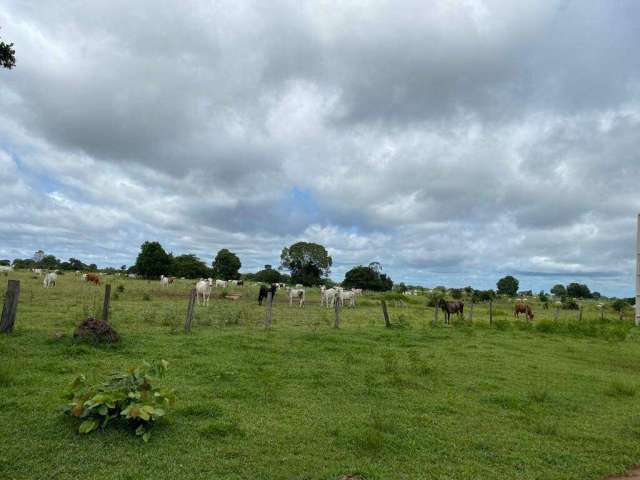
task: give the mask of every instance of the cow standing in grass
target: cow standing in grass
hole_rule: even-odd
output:
[[[44,288],[53,288],[56,284],[57,278],[57,274],[54,272],[50,272],[52,273],[47,273],[44,278],[43,284]]]
[[[451,301],[447,301],[441,298],[438,303],[437,307],[442,309],[445,315],[445,323],[448,324],[450,323],[450,316],[454,313],[458,315],[459,319],[463,319],[464,303],[458,300]]]
[[[100,285],[101,281],[99,275],[94,273],[86,273],[84,277],[85,281],[89,283],[92,283],[96,285]]]
[[[522,303],[517,303],[514,307],[514,318],[518,318],[521,313],[525,314],[527,319],[529,320],[533,320],[534,319],[534,315],[530,306],[530,305]]]
[[[211,293],[212,283],[211,279],[202,279],[196,283],[196,289],[198,305],[203,305],[208,306],[210,295]],[[200,297],[202,297],[202,303],[200,303]]]
[[[272,301],[275,297],[275,296],[278,286],[274,283],[269,287],[262,285],[260,286],[258,298],[258,305],[262,305],[263,300],[267,299],[269,291],[270,292],[272,293]]]

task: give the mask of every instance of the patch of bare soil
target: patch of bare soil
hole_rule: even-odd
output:
[[[610,476],[605,479],[608,480],[640,480],[640,466],[637,466],[634,468],[624,476]]]

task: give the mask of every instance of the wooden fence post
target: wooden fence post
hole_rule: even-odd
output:
[[[581,304],[579,307],[577,317],[578,315],[578,321],[582,321],[582,311],[583,307]]]
[[[335,312],[335,319],[334,328],[338,329],[340,325],[340,316],[341,302],[340,298],[335,298],[334,302]]]
[[[493,317],[492,300],[490,300],[489,303],[489,326],[491,326],[492,325]]]
[[[193,288],[190,293],[187,311],[184,327],[185,333],[189,333],[190,331],[193,315],[194,305],[196,298],[197,293],[195,288]]]
[[[2,314],[0,318],[0,332],[4,333],[8,333],[12,331],[16,320],[17,311],[20,289],[20,282],[17,280],[8,280],[8,283]]]
[[[107,323],[109,322],[109,313],[110,301],[111,285],[106,283],[105,288],[104,298],[103,305],[102,316],[102,320]]]
[[[391,324],[389,318],[386,301],[385,300],[381,300],[382,309],[386,328],[391,328]]]
[[[266,329],[270,329],[272,324],[272,313],[273,295],[271,291],[270,290],[267,294],[266,310],[265,317],[265,327]]]

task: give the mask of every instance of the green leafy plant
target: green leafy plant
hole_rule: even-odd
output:
[[[168,366],[168,362],[161,360],[152,364],[145,362],[140,366],[131,368],[125,373],[114,371],[106,382],[96,385],[89,385],[84,375],[76,376],[64,397],[70,402],[65,405],[65,413],[83,420],[79,427],[79,433],[89,433],[99,428],[105,428],[112,420],[125,419],[135,430],[136,435],[141,436],[146,443],[149,439],[151,425],[165,414],[165,409],[175,403],[174,391],[162,389],[158,385],[158,381],[164,374]]]

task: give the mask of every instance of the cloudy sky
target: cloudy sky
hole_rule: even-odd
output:
[[[548,289],[556,282],[581,281],[608,295],[633,294],[635,225],[640,198],[640,2],[616,0],[315,1],[47,1],[3,1],[0,5],[0,38],[15,43],[17,68],[0,72],[0,258],[30,257],[39,248],[64,259],[73,256],[102,266],[132,264],[142,241],[153,238],[175,253],[195,252],[209,263],[217,250],[226,247],[238,253],[247,272],[267,263],[277,265],[282,247],[302,239],[325,244],[334,260],[333,277],[339,280],[350,266],[378,260],[394,280],[426,285],[493,287],[500,276],[514,273],[523,288]]]

